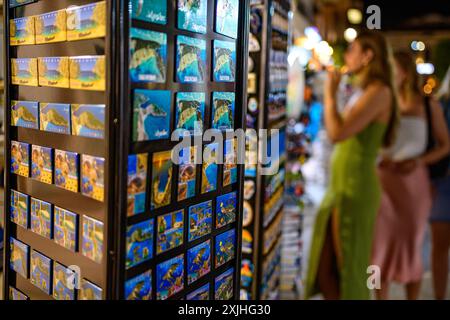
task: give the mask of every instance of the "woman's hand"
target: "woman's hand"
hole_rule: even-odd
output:
[[[329,97],[327,98],[335,97],[338,90],[341,79],[341,74],[338,69],[333,68],[329,68],[328,71],[327,78],[325,84],[325,95]]]

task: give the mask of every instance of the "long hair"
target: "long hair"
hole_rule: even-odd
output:
[[[440,88],[437,93],[436,96],[437,99],[442,100],[440,99],[450,100],[450,65],[443,80],[441,84]]]
[[[360,81],[360,86],[364,89],[373,82],[378,81],[389,87],[392,95],[392,107],[391,116],[389,120],[388,125],[383,141],[383,147],[389,147],[394,143],[395,139],[396,131],[399,121],[399,115],[397,95],[393,79],[393,62],[391,50],[386,40],[379,32],[371,31],[362,31],[355,40],[361,45],[363,51],[371,50],[373,53],[373,57],[366,67],[362,70]]]
[[[398,89],[399,96],[406,100],[406,101],[410,101],[416,97],[421,94],[419,87],[419,78],[418,74],[416,70],[416,65],[411,54],[405,51],[398,51],[394,53],[394,59],[403,70],[406,74],[405,80],[403,81]]]

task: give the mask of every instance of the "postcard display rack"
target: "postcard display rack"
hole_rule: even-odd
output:
[[[5,255],[4,292],[8,299],[128,299],[139,300],[190,299],[239,299],[242,200],[244,167],[236,163],[236,139],[224,138],[223,144],[207,141],[180,149],[180,162],[172,161],[171,152],[179,142],[170,139],[173,132],[180,128],[182,135],[201,135],[206,129],[215,128],[225,137],[225,130],[244,128],[247,76],[248,0],[145,0],[107,1],[69,0],[10,0],[5,12],[6,81],[6,119],[10,119],[6,132],[6,156],[5,221]],[[209,158],[193,163],[194,156],[200,157],[206,148]],[[225,156],[224,164],[214,156],[222,149]]]
[[[279,292],[281,241],[281,232],[283,209],[285,146],[287,68],[288,28],[290,1],[256,0],[251,2],[251,15],[250,19],[248,95],[247,114],[246,118],[247,128],[262,129],[279,129],[278,133],[273,133],[269,138],[269,150],[271,141],[278,139],[279,150],[277,159],[272,159],[272,165],[278,164],[278,169],[274,174],[266,175],[261,174],[262,165],[246,166],[245,171],[243,227],[242,244],[241,287],[241,299],[277,299]],[[256,147],[256,140],[248,133],[247,138],[247,161],[254,164],[259,152],[264,152]]]

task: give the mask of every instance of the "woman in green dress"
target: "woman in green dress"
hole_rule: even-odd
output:
[[[397,106],[392,79],[392,70],[389,50],[385,39],[377,32],[368,31],[360,34],[347,50],[345,60],[348,72],[354,75],[357,81],[357,89],[342,113],[338,112],[336,96],[340,80],[340,72],[329,70],[325,88],[324,102],[325,106],[325,125],[330,140],[336,144],[331,161],[331,174],[329,187],[320,208],[315,222],[306,280],[305,297],[308,298],[321,291],[325,299],[370,299],[370,293],[367,283],[375,219],[380,203],[381,190],[376,171],[376,161],[379,150],[384,146],[389,146],[394,139],[397,117]]]

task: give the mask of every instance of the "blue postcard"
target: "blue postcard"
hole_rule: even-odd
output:
[[[53,152],[51,148],[38,146],[36,145],[32,145],[31,158],[32,162],[31,163],[31,177],[43,183],[52,184],[53,178],[52,180],[53,170]]]
[[[73,284],[75,288],[75,285],[77,284],[72,282],[76,279],[76,275],[74,271],[62,265],[57,262],[54,263],[53,278],[53,298],[56,300],[75,300],[75,290],[74,288],[70,288],[69,284]]]
[[[215,266],[216,268],[230,261],[234,258],[235,254],[235,248],[236,236],[235,231],[236,230],[232,229],[216,236],[215,243]]]
[[[83,216],[82,243],[82,254],[88,258],[98,263],[102,263],[103,253],[103,240],[104,226],[103,222],[94,219],[87,216]]]
[[[216,5],[216,23],[215,28],[216,32],[227,36],[236,39],[238,32],[239,6],[239,0],[217,0]]]
[[[74,213],[56,206],[54,208],[54,240],[57,244],[66,248],[71,251],[75,252],[77,247],[78,223],[78,216]]]
[[[10,218],[12,222],[25,228],[28,228],[28,221],[29,200],[29,196],[23,193],[13,190],[11,190]]]
[[[187,253],[187,261],[188,285],[194,282],[210,272],[211,268],[211,241],[209,240],[189,249]]]
[[[230,300],[233,296],[233,280],[234,268],[230,268],[215,279],[215,300]]]
[[[128,156],[128,174],[127,197],[127,216],[131,216],[145,212],[146,190],[148,158],[148,154],[142,153],[144,154],[133,154]]]
[[[10,268],[25,278],[28,278],[29,264],[29,250],[30,250],[29,246],[22,242],[11,237],[10,240]]]
[[[213,92],[212,124],[212,128],[220,130],[230,130],[234,129],[235,100],[235,92]]]
[[[236,43],[234,42],[215,40],[214,42],[213,69],[214,81],[219,82],[235,82],[236,66]]]
[[[12,173],[26,177],[29,177],[30,170],[29,165],[30,167],[30,146],[28,143],[13,141],[12,139],[11,144],[11,173]]]
[[[151,190],[151,204],[150,202],[151,209],[154,209],[165,206],[170,204],[171,198],[171,193],[172,179],[173,169],[171,157],[171,151],[163,151],[161,152],[157,152],[153,154],[153,158]]]
[[[236,217],[237,196],[236,192],[232,192],[218,197],[216,203],[216,228],[220,228],[235,221]]]
[[[153,256],[153,242],[154,220],[150,219],[127,227],[126,258],[126,268],[128,269],[137,265],[145,261],[150,260]]]
[[[132,82],[150,82],[163,83],[166,81],[167,51],[167,36],[166,34],[143,29],[131,28],[130,33],[130,64],[129,68],[130,78]]]
[[[79,296],[78,300],[102,300],[102,296],[103,292],[102,288],[101,288],[93,283],[85,279],[81,279],[81,287],[79,292]]]
[[[190,293],[186,296],[186,300],[209,300],[210,296],[209,294],[210,288],[210,287],[209,283],[206,283],[206,284],[197,289]]]
[[[202,176],[201,189],[201,193],[207,193],[213,191],[217,189],[218,169],[218,151],[219,146],[218,143],[213,143],[205,146],[203,163],[202,168]]]
[[[195,196],[196,188],[196,160],[195,162],[196,154],[196,147],[189,147],[181,149],[179,158],[180,162],[179,166],[178,189],[178,201],[184,200]]]
[[[163,253],[179,246],[183,244],[184,217],[184,210],[182,209],[177,211],[173,212],[157,217],[157,254]]]
[[[51,203],[33,198],[31,198],[31,229],[33,232],[38,234],[51,240],[53,230],[52,228],[53,212]]]
[[[166,24],[167,20],[167,0],[131,0],[131,8],[132,18],[135,19],[152,23],[159,24]]]
[[[86,196],[102,202],[104,201],[104,189],[105,159],[101,157],[96,157],[82,154],[81,159],[81,193]]]
[[[203,124],[205,104],[205,93],[197,92],[177,92],[176,111],[176,129],[180,129],[180,134],[183,135],[193,134],[196,135],[201,135],[203,131]]]
[[[55,149],[54,153],[55,155],[55,163],[54,167],[55,173],[54,172],[55,185],[73,192],[78,192],[78,159],[79,157],[77,153]]]
[[[11,125],[14,126],[22,127],[26,128],[39,129],[39,103],[31,101],[17,101],[11,100]]]
[[[210,233],[212,229],[212,200],[204,202],[189,207],[189,220],[188,241],[192,241],[202,237]]]
[[[181,29],[199,33],[206,33],[207,25],[207,0],[178,0],[178,28]]]
[[[9,299],[13,301],[20,301],[29,300],[28,296],[23,293],[15,288],[10,286],[9,289]]]
[[[137,276],[125,282],[125,300],[152,300],[152,271],[148,269],[148,271]]]
[[[186,83],[203,83],[207,77],[206,70],[206,41],[201,39],[194,38],[183,36],[178,36],[177,39],[176,64],[176,78],[177,82]]]
[[[71,121],[72,135],[103,139],[105,135],[105,105],[76,104],[71,104]]]
[[[140,141],[155,140],[168,139],[170,135],[171,105],[171,92],[167,91],[149,90],[138,89],[134,90],[133,111],[133,126],[132,130],[133,134],[133,141]]]
[[[156,290],[158,300],[163,300],[167,299],[180,291],[184,289],[184,258],[183,254],[161,263],[157,265],[156,280]]]
[[[44,103],[40,103],[40,129],[44,131],[67,134],[71,134],[70,117],[71,119],[70,110],[70,105],[68,104]]]
[[[52,278],[51,279],[52,264],[52,260],[46,256],[32,249],[30,260],[30,282],[43,291],[49,295],[51,294]]]
[[[35,45],[35,19],[33,15],[28,17],[18,18],[10,20],[10,46],[27,45]]]
[[[225,157],[223,171],[223,186],[227,186],[237,182],[237,153],[236,146],[237,148],[237,143],[235,139],[231,140],[225,140],[224,157]]]

